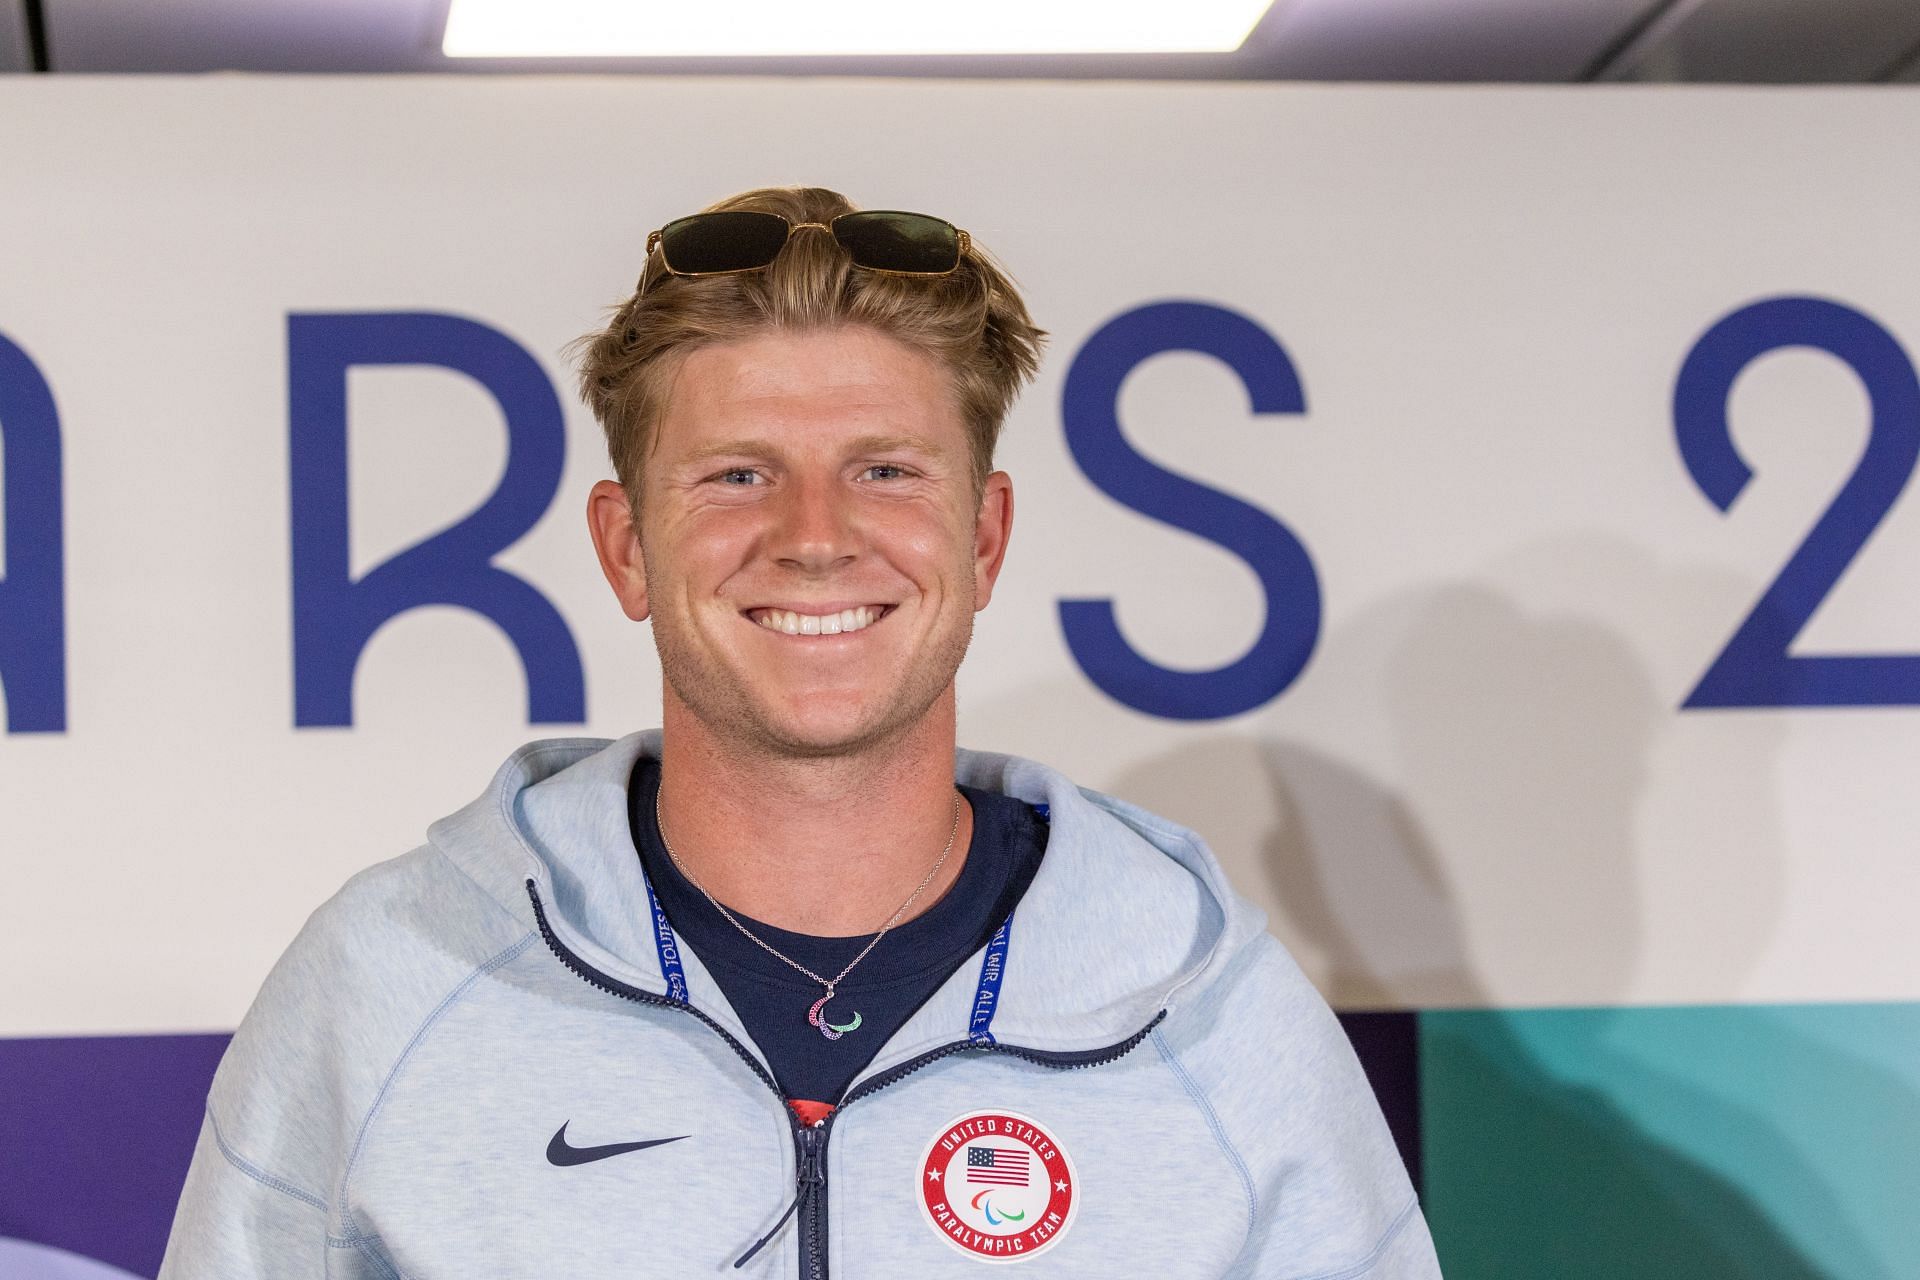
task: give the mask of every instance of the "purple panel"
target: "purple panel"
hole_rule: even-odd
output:
[[[1411,1011],[1385,1012],[1342,1012],[1337,1015],[1365,1070],[1416,1189],[1422,1185],[1420,1088],[1418,1050],[1418,1014]]]
[[[177,1200],[191,1159],[210,1083],[229,1034],[0,1039],[0,1152],[0,1235],[62,1248],[149,1277],[157,1274]]]

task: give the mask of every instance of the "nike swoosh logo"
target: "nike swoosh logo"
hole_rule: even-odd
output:
[[[622,1154],[681,1140],[692,1135],[679,1135],[675,1137],[586,1147],[570,1146],[565,1138],[568,1122],[562,1124],[550,1140],[546,1153],[548,1161],[555,1166],[567,1167],[585,1164]]]

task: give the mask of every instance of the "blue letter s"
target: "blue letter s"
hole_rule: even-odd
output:
[[[1195,302],[1162,302],[1139,307],[1110,320],[1088,339],[1068,372],[1063,395],[1064,432],[1071,453],[1087,477],[1107,495],[1144,515],[1211,540],[1244,560],[1259,578],[1268,607],[1262,633],[1245,655],[1218,670],[1184,671],[1160,666],[1134,652],[1119,630],[1110,599],[1060,600],[1060,618],[1069,649],[1093,683],[1118,701],[1150,715],[1191,720],[1223,718],[1255,709],[1283,691],[1302,671],[1317,641],[1321,611],[1319,584],[1307,552],[1291,531],[1265,512],[1239,499],[1164,469],[1140,455],[1123,437],[1116,408],[1121,386],[1133,369],[1162,352],[1193,351],[1221,360],[1243,380],[1253,413],[1302,413],[1305,399],[1293,364],[1281,345],[1253,319],[1219,306]]]
[[[59,422],[51,391],[35,364],[20,347],[0,336],[0,457],[4,457],[5,574],[0,577],[0,675],[7,693],[8,732],[63,732],[66,727],[62,464]]]

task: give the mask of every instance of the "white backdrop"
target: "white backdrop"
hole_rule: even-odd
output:
[[[356,869],[416,845],[427,822],[478,793],[503,755],[527,737],[621,733],[656,721],[658,672],[648,634],[623,619],[594,567],[581,510],[606,456],[559,352],[632,285],[648,229],[742,187],[795,181],[836,187],[862,205],[934,211],[969,229],[1012,268],[1054,345],[1002,444],[1019,500],[1010,565],[962,675],[962,742],[1035,756],[1200,829],[1331,999],[1343,1008],[1920,1000],[1915,706],[1681,708],[1681,703],[1855,468],[1868,438],[1868,395],[1842,359],[1802,348],[1761,355],[1735,381],[1726,411],[1753,481],[1724,513],[1693,483],[1676,442],[1671,401],[1683,359],[1711,325],[1757,299],[1812,294],[1860,311],[1910,347],[1920,342],[1919,95],[1901,90],[1547,89],[220,77],[0,83],[0,333],[32,358],[57,402],[65,458],[66,730],[0,735],[0,1035],[230,1028],[306,914]],[[529,725],[523,668],[501,630],[467,612],[429,607],[384,626],[360,659],[352,728],[295,728],[289,554],[289,313],[450,312],[501,330],[538,359],[567,407],[566,473],[546,515],[497,562],[540,589],[571,628],[585,671],[587,725]],[[1088,337],[1116,315],[1172,298],[1228,309],[1262,326],[1292,358],[1306,411],[1254,416],[1231,368],[1192,352],[1151,359],[1126,382],[1118,413],[1139,452],[1282,521],[1312,558],[1323,616],[1309,663],[1280,695],[1239,716],[1191,722],[1132,710],[1090,681],[1063,639],[1058,600],[1110,596],[1132,647],[1169,668],[1221,667],[1259,635],[1268,605],[1249,563],[1214,541],[1144,518],[1076,467],[1062,419],[1062,382]],[[507,457],[501,410],[479,383],[443,368],[385,366],[350,375],[350,563],[357,574],[475,509]],[[1920,501],[1895,500],[1791,646],[1793,655],[1920,652]]]

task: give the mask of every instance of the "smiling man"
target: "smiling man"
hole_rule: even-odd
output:
[[[588,495],[588,523],[603,571],[628,618],[650,622],[664,678],[662,727],[621,739],[536,741],[513,755],[481,798],[431,827],[424,847],[362,873],[316,913],[266,983],[219,1069],[162,1276],[648,1275],[959,1276],[993,1261],[1048,1276],[1431,1277],[1439,1272],[1409,1179],[1338,1023],[1196,836],[1028,760],[956,749],[954,677],[1009,547],[1013,486],[991,466],[995,439],[1043,338],[1011,284],[964,232],[928,214],[856,211],[836,193],[808,188],[752,191],[661,228],[635,292],[583,346],[582,387],[606,434],[616,474]]]

